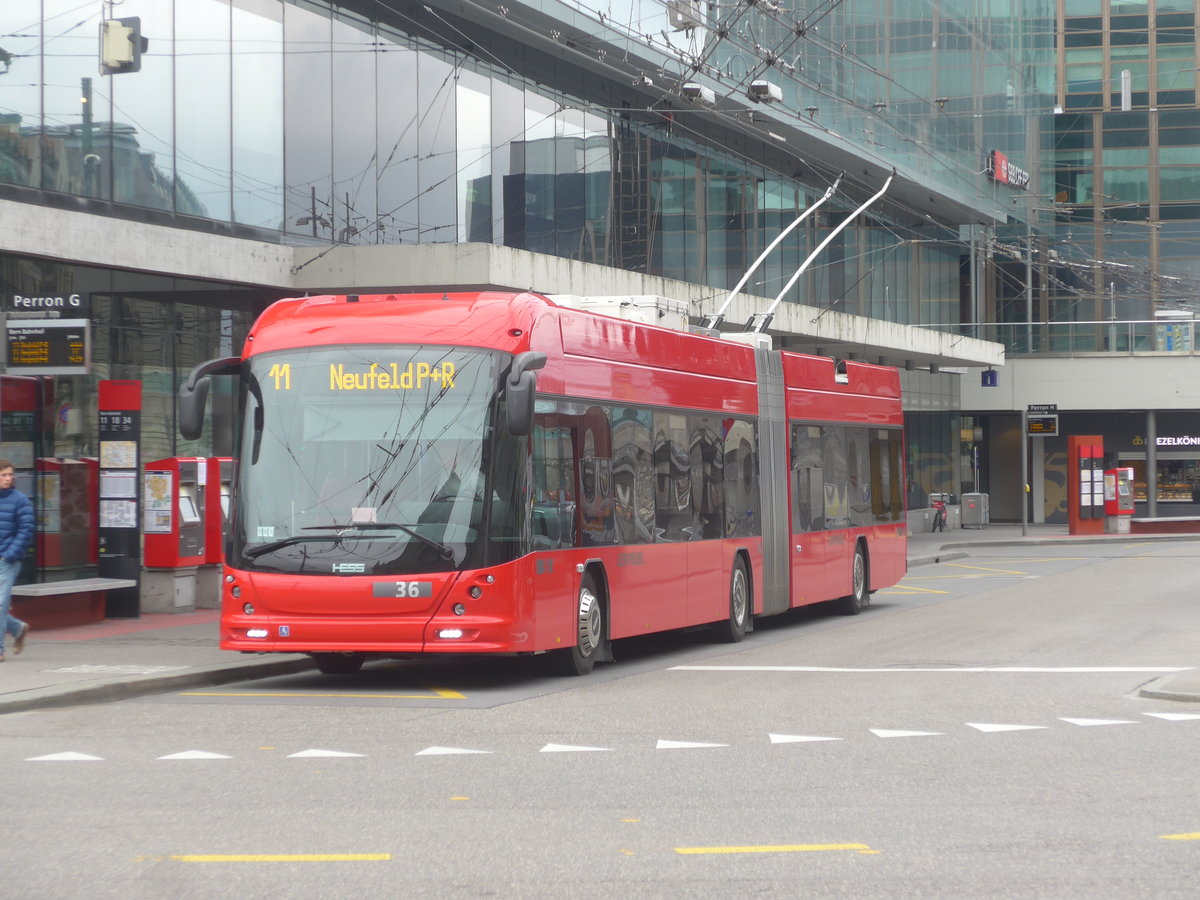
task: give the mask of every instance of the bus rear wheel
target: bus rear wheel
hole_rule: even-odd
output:
[[[714,626],[714,635],[720,642],[733,643],[742,641],[747,633],[751,605],[749,581],[744,561],[740,557],[735,562],[731,576],[729,596],[729,614],[728,618]]]
[[[354,674],[360,670],[364,662],[363,654],[347,653],[313,653],[312,657],[318,670],[322,673],[328,675],[343,675]]]
[[[859,544],[856,548],[852,566],[852,589],[851,594],[840,599],[838,610],[842,615],[858,615],[869,602],[868,571],[866,556],[863,546]]]
[[[588,572],[581,580],[577,601],[576,624],[577,645],[559,652],[559,660],[563,674],[576,676],[590,674],[601,651],[605,638],[605,607],[592,575]]]

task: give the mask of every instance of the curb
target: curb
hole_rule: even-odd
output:
[[[1174,691],[1169,689],[1173,682],[1180,678],[1181,672],[1160,677],[1149,682],[1138,690],[1139,696],[1143,698],[1187,702],[1200,702],[1200,693],[1192,691]],[[1197,677],[1195,672],[1185,673],[1193,678]]]
[[[910,557],[908,560],[908,569],[919,566],[934,564],[967,558],[971,555],[964,551],[951,550],[947,552],[939,552],[932,554],[916,557]]]
[[[310,657],[301,657],[267,662],[237,663],[206,667],[190,671],[147,677],[135,680],[114,679],[75,686],[60,686],[34,689],[15,696],[0,697],[0,715],[37,709],[57,708],[106,702],[167,692],[184,688],[212,686],[243,680],[264,678],[295,673],[313,669],[315,665]]]
[[[1146,541],[1151,543],[1164,542],[1193,541],[1200,540],[1200,534],[1126,535],[1096,535],[1040,537],[1006,538],[991,540],[965,541],[951,542],[941,545],[941,549],[951,549],[979,547],[1016,547],[1100,544],[1111,542],[1133,541],[1138,542]]]

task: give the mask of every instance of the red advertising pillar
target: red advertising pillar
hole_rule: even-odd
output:
[[[1098,435],[1069,435],[1068,440],[1068,501],[1069,533],[1073,535],[1105,534],[1105,521],[1103,463],[1103,437]]]

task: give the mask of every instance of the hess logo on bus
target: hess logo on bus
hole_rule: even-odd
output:
[[[366,566],[364,563],[332,563],[331,570],[333,574],[365,574]]]

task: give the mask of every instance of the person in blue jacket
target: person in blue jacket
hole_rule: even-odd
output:
[[[5,459],[0,459],[0,618],[3,622],[4,630],[0,634],[0,662],[4,661],[4,636],[9,633],[14,637],[13,652],[18,655],[22,652],[29,627],[27,623],[17,619],[10,614],[11,594],[24,557],[34,534],[35,522],[33,507],[28,497],[14,487],[15,472],[13,464]]]

